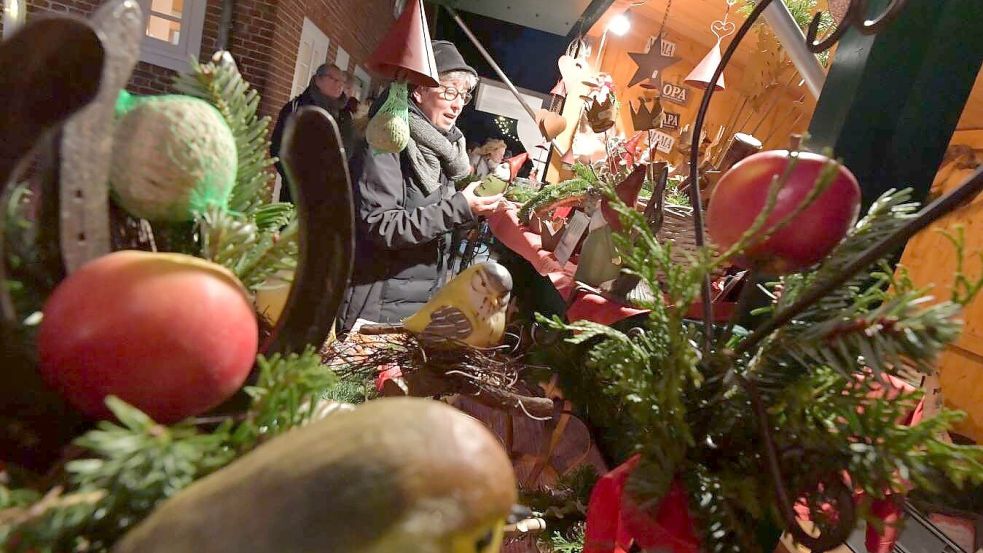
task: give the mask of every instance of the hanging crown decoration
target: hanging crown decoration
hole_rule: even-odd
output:
[[[660,101],[656,99],[653,104],[651,110],[648,106],[648,102],[643,99],[639,104],[637,111],[633,105],[629,103],[633,126],[636,131],[645,131],[654,129],[660,126],[663,109]]]

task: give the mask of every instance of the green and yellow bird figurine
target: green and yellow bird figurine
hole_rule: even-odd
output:
[[[506,314],[513,284],[511,275],[506,268],[496,262],[482,262],[467,268],[444,286],[422,308],[399,324],[365,324],[358,331],[363,334],[379,334],[409,332],[423,342],[433,344],[464,344],[479,348],[493,347],[500,344],[505,330]]]

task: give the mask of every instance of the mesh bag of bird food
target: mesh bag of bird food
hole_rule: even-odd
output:
[[[178,222],[187,221],[211,207],[226,209],[236,180],[238,159],[235,137],[219,111],[206,101],[185,95],[134,96],[123,91],[117,100],[113,160],[110,171],[110,184],[114,200],[133,216],[153,221]]]
[[[390,87],[386,101],[370,121],[366,130],[366,139],[373,149],[374,153],[399,153],[407,146],[410,136],[408,117],[408,94],[405,82],[393,82]]]

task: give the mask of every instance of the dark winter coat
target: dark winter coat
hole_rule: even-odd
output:
[[[347,157],[351,155],[353,150],[355,133],[351,114],[346,108],[348,101],[348,97],[344,95],[337,99],[326,97],[317,90],[313,76],[311,82],[303,92],[285,104],[280,111],[271,138],[270,154],[275,157],[279,156],[284,131],[288,118],[301,107],[311,105],[321,107],[327,111],[336,121]],[[282,178],[284,183],[281,196],[284,201],[291,201],[289,188],[286,184],[286,177],[282,163],[278,161],[276,167]]]
[[[451,232],[455,227],[475,222],[464,197],[445,176],[441,176],[442,187],[427,197],[415,181],[415,176],[404,154],[373,154],[370,147],[363,142],[351,160],[350,167],[355,190],[356,246],[355,270],[339,315],[339,331],[348,332],[358,318],[381,323],[396,323],[417,311],[441,287],[440,276],[445,274],[451,250]]]

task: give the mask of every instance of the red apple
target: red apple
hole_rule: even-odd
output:
[[[763,210],[774,178],[781,178],[792,158],[797,157],[794,167],[778,194],[776,204],[761,231],[765,234],[802,204],[813,188],[826,163],[835,163],[833,180],[814,202],[796,215],[787,225],[775,231],[765,240],[753,241],[736,261],[738,265],[748,267],[752,265],[770,274],[783,274],[803,269],[824,259],[857,221],[861,195],[857,180],[846,167],[822,155],[806,152],[791,153],[784,150],[773,150],[752,155],[733,166],[719,181],[712,194],[707,213],[707,230],[714,243],[723,250],[735,244]]]
[[[44,379],[82,413],[94,418],[112,417],[104,402],[108,394],[116,396],[147,413],[158,422],[169,423],[202,413],[221,403],[238,390],[249,373],[257,354],[258,330],[254,310],[239,280],[221,266],[190,256],[178,254],[120,251],[98,258],[79,269],[60,284],[45,305],[39,335],[40,370]]]

